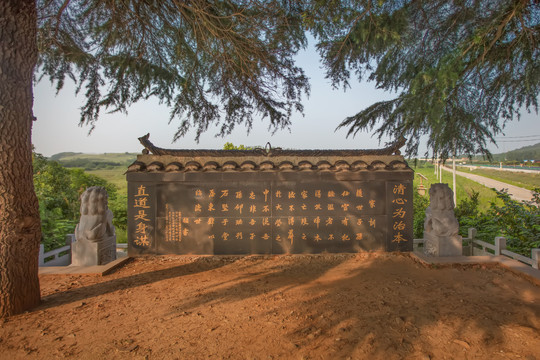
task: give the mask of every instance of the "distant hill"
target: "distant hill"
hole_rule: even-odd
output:
[[[499,154],[494,154],[493,157],[494,161],[512,161],[535,160],[540,160],[540,143],[536,143],[538,144],[523,147],[518,149]]]
[[[63,152],[51,156],[50,159],[58,162],[66,167],[75,167],[82,168],[86,170],[111,169],[118,167],[126,167],[136,160],[137,153],[114,153],[92,154],[69,152]]]
[[[492,154],[493,159],[492,162],[497,163],[501,161],[514,161],[521,162],[525,160],[540,160],[540,143],[537,144],[525,146],[521,148],[506,152],[497,154]],[[476,161],[482,162],[487,160],[481,155],[477,155],[472,158]]]
[[[65,157],[70,157],[83,154],[84,153],[76,152],[62,152],[51,156],[50,159],[50,160],[57,161]]]

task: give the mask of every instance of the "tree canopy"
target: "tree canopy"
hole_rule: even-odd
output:
[[[243,144],[236,146],[232,143],[230,142],[228,142],[224,144],[223,149],[226,150],[250,150],[255,149],[252,147],[243,145]]]
[[[295,65],[293,55],[306,44],[300,9],[294,1],[269,0],[265,1],[193,0],[189,1],[163,0],[102,1],[38,0],[38,73],[48,77],[61,89],[67,76],[78,84],[77,90],[85,89],[86,103],[82,109],[80,123],[93,126],[101,110],[124,111],[134,102],[154,96],[171,108],[171,120],[177,117],[181,120],[175,139],[195,128],[197,138],[212,125],[219,126],[218,134],[229,134],[237,124],[245,124],[249,129],[256,114],[269,119],[271,128],[276,129],[288,126],[293,110],[302,111],[301,95],[309,91],[308,80],[301,69]]]
[[[348,135],[355,135],[361,130],[374,131],[379,137],[408,138],[406,154],[417,154],[421,136],[427,135],[428,149],[445,157],[459,153],[489,153],[487,147],[503,129],[506,122],[517,119],[523,109],[537,111],[540,86],[540,65],[538,45],[540,34],[540,4],[533,0],[477,0],[433,1],[403,0],[387,1],[361,0],[243,1],[219,0],[167,1],[137,0],[120,2],[97,0],[78,2],[67,0],[39,0],[38,5],[38,21],[39,73],[48,77],[61,88],[66,77],[72,78],[85,93],[87,101],[82,110],[80,122],[94,126],[101,109],[124,112],[134,102],[154,95],[171,107],[171,119],[180,119],[176,140],[195,127],[197,138],[212,125],[219,125],[218,134],[228,135],[237,124],[245,124],[250,129],[254,117],[267,117],[273,130],[288,126],[293,110],[302,111],[301,95],[309,91],[308,81],[302,70],[295,65],[293,56],[306,44],[306,29],[314,34],[327,76],[336,87],[349,85],[351,77],[375,81],[378,88],[397,93],[395,99],[378,102],[345,119],[339,126],[349,128]]]
[[[351,77],[375,81],[378,88],[399,93],[394,99],[378,102],[345,119],[339,126],[349,128],[348,135],[353,135],[362,130],[374,130],[380,136],[386,135],[396,138],[402,135],[408,138],[407,154],[417,154],[420,136],[428,135],[428,148],[445,157],[458,153],[474,154],[480,152],[488,155],[487,144],[503,130],[505,122],[517,119],[523,109],[538,111],[538,98],[540,87],[540,2],[532,0],[485,0],[423,1],[411,0],[389,1],[354,0],[348,1],[327,1],[318,0],[310,2],[306,19],[318,40],[318,47],[329,79],[337,86],[348,86]]]

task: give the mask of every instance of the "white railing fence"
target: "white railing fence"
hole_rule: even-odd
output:
[[[540,269],[540,249],[531,249],[531,258],[510,251],[506,249],[506,239],[503,237],[495,237],[495,244],[491,244],[475,238],[477,232],[475,228],[469,228],[467,237],[463,239],[463,255],[466,256],[505,256],[529,265],[536,269]],[[40,245],[39,262],[39,266],[66,266],[71,264],[71,244],[76,241],[74,233],[66,236],[66,245],[60,248],[55,249],[45,253],[43,244]],[[424,245],[424,239],[414,239],[414,249],[419,250]],[[127,243],[117,243],[117,252],[127,252]]]
[[[71,264],[71,243],[75,242],[75,238],[74,234],[67,234],[66,237],[66,245],[62,247],[46,252],[44,250],[44,244],[40,244],[39,259],[39,267],[48,266],[66,266]]]
[[[529,265],[536,269],[540,269],[540,249],[531,249],[531,258],[510,251],[506,249],[506,238],[502,237],[495,237],[494,242],[496,244],[491,244],[475,238],[477,232],[475,228],[470,228],[468,231],[468,236],[463,239],[463,256],[505,256]],[[424,243],[424,239],[414,239],[414,249],[417,250],[422,247]]]
[[[62,247],[52,250],[48,252],[44,252],[44,245],[40,243],[39,262],[39,267],[62,266],[67,266],[71,264],[71,246],[76,240],[74,234],[68,234],[66,237],[66,245]],[[117,253],[118,258],[118,252],[127,252],[127,243],[116,243]]]

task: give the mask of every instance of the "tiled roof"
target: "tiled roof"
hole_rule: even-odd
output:
[[[306,160],[302,160],[295,164],[290,161],[284,161],[277,163],[266,160],[258,164],[250,160],[242,162],[231,161],[227,161],[221,164],[215,161],[208,161],[204,163],[193,161],[182,162],[176,161],[167,162],[159,161],[159,156],[151,156],[150,162],[145,160],[143,155],[143,159],[139,159],[128,167],[128,172],[175,172],[198,171],[365,171],[388,170],[401,170],[410,169],[404,160],[394,160],[390,162],[386,162],[378,160],[368,162],[360,160],[350,163],[346,161],[340,160],[333,163],[328,161],[320,161],[316,163],[312,163]]]
[[[148,139],[149,135],[139,138],[145,148],[142,155],[138,156],[136,161],[128,167],[128,172],[177,172],[200,171],[333,171],[346,171],[411,170],[405,160],[399,153],[399,147],[403,146],[403,139],[384,149],[366,150],[292,150],[272,149],[269,145],[265,149],[243,150],[172,150],[159,148],[153,145]]]

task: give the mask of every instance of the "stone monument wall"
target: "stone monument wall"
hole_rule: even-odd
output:
[[[130,256],[145,254],[263,254],[382,251],[411,251],[413,239],[412,171],[401,155],[382,155],[343,150],[307,151],[261,150],[255,151],[175,150],[170,153],[140,155],[128,171],[128,252]]]

